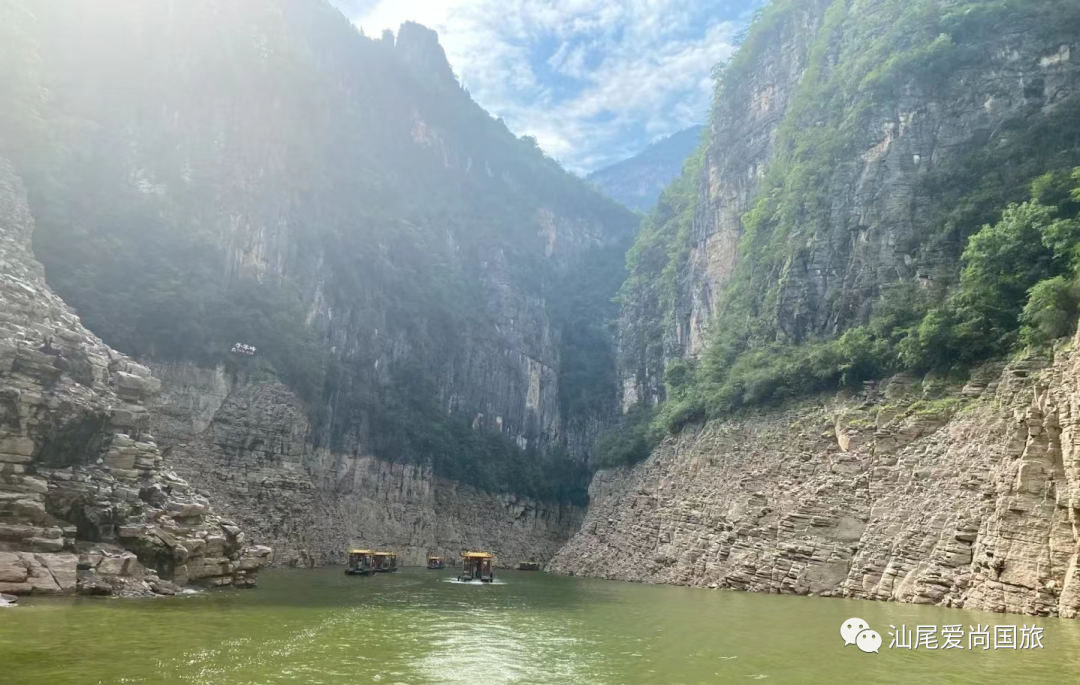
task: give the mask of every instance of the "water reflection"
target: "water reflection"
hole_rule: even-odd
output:
[[[590,665],[588,641],[576,636],[573,623],[554,615],[526,615],[490,609],[470,609],[431,624],[434,638],[428,645],[428,654],[417,663],[427,682],[452,684],[481,682],[499,684],[538,682],[593,683],[587,676]]]

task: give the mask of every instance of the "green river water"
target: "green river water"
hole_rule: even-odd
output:
[[[195,596],[141,600],[24,598],[17,608],[0,609],[0,684],[86,685],[106,683],[240,685],[292,683],[333,684],[544,684],[575,685],[748,683],[899,684],[1067,683],[1080,680],[1080,622],[932,608],[898,604],[629,584],[522,572],[501,572],[499,586],[449,583],[455,572],[415,569],[374,577],[346,577],[339,568],[264,571],[258,590],[205,592]],[[945,625],[1038,625],[1044,629],[1041,650],[889,650],[889,625]],[[839,624],[857,615],[884,637],[880,653],[864,653],[842,643]]]

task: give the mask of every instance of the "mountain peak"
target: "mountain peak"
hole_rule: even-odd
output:
[[[396,53],[401,61],[415,74],[422,74],[429,78],[433,77],[441,82],[457,83],[457,81],[445,52],[439,41],[438,33],[434,30],[415,22],[407,21],[401,25],[397,36]]]

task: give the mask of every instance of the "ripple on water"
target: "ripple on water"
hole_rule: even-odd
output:
[[[332,637],[357,620],[361,610],[353,608],[327,614],[313,624],[275,630],[281,636],[262,639],[244,636],[223,640],[218,648],[189,651],[173,658],[158,660],[159,672],[176,676],[176,680],[201,685],[238,684],[252,682],[276,683],[280,682],[331,683],[341,682],[355,673],[353,667],[367,660],[363,655],[347,652],[356,645],[352,641],[344,645]],[[250,679],[255,673],[259,679]],[[323,659],[330,654],[332,659]]]
[[[691,685],[748,682],[864,682],[879,685],[981,685],[988,682],[1032,683],[1072,682],[1080,643],[1080,623],[985,614],[904,605],[741,594],[507,573],[504,584],[478,591],[442,582],[450,575],[408,570],[394,576],[358,579],[330,570],[271,572],[262,577],[256,592],[209,592],[192,599],[139,602],[28,599],[18,612],[6,612],[0,622],[0,682],[98,685],[284,685],[288,684],[483,685],[632,685],[645,682]],[[856,614],[873,624],[1036,623],[1046,627],[1045,651],[1008,653],[883,653],[869,656],[843,648],[834,626]]]

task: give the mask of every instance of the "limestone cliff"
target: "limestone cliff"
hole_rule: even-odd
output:
[[[538,501],[513,495],[494,494],[435,475],[430,467],[390,462],[365,454],[340,455],[310,445],[311,426],[302,400],[281,383],[230,377],[222,368],[210,370],[187,364],[154,365],[154,375],[162,381],[162,403],[152,416],[155,436],[177,466],[178,473],[199,488],[219,509],[229,513],[253,539],[274,547],[274,564],[303,566],[343,562],[348,546],[376,547],[397,550],[404,565],[423,565],[427,554],[441,554],[452,560],[464,549],[485,549],[495,554],[499,565],[513,566],[520,560],[547,561],[579,526],[584,511],[578,506]]]
[[[1034,176],[1078,162],[1074,133],[1080,80],[1075,41],[1077,5],[1063,0],[988,3],[945,0],[899,3],[876,0],[776,0],[761,13],[736,57],[721,72],[701,164],[693,173],[694,192],[685,231],[678,226],[678,214],[656,218],[670,224],[667,255],[638,267],[645,283],[637,299],[647,300],[648,284],[662,281],[665,268],[674,274],[665,300],[623,319],[624,384],[638,398],[663,399],[662,377],[665,359],[700,356],[714,337],[736,352],[772,343],[798,344],[832,336],[867,322],[890,293],[904,286],[941,291],[958,281],[961,253],[968,237],[1013,201],[1021,201]]]
[[[1071,265],[1024,280],[1014,275],[1040,262],[1044,240],[1036,229],[1015,242],[1038,256],[1022,260],[993,247],[1003,266],[975,287],[980,242],[1025,206],[1042,212],[1035,179],[1070,178],[1080,163],[1080,74],[1075,57],[1080,5],[1062,0],[917,0],[774,0],[758,15],[736,57],[720,71],[707,140],[680,180],[665,192],[630,253],[630,277],[622,289],[621,364],[629,440],[611,440],[610,464],[641,460],[665,429],[669,434],[645,462],[596,474],[584,527],[550,564],[551,569],[606,577],[777,592],[870,598],[1045,615],[1077,615],[1074,445],[1076,354],[1059,346],[1053,365],[1030,361],[980,368],[965,388],[944,389],[934,376],[961,377],[988,360],[1017,354],[1023,343],[1041,349],[1074,326],[1079,309],[1066,307],[1052,335],[1022,337],[1022,316],[1054,311],[1031,296],[1042,278],[1071,282]],[[975,291],[991,302],[941,324],[945,315],[976,302]],[[1047,208],[1047,215],[1071,222],[1075,206]],[[995,288],[1016,283],[1016,304]],[[843,387],[848,396],[806,398]],[[1077,234],[1069,234],[1062,246],[1074,250]]]
[[[1073,53],[1075,9],[1066,14],[1067,3],[1045,0],[985,7],[985,3],[921,2],[911,11],[880,0],[847,2],[807,2],[785,16],[762,46],[766,62],[753,65],[729,95],[717,102],[695,224],[695,248],[690,261],[691,296],[684,342],[689,351],[699,350],[715,300],[735,274],[736,246],[744,231],[744,215],[763,199],[759,189],[778,194],[807,189],[799,219],[779,215],[787,206],[757,208],[776,213],[756,228],[782,234],[792,221],[789,249],[779,249],[787,268],[765,279],[776,289],[776,301],[768,306],[783,337],[797,342],[868,320],[872,304],[891,283],[943,280],[955,272],[959,241],[934,240],[944,203],[958,201],[934,185],[958,183],[954,170],[987,150],[1004,149],[1026,129],[1035,129],[1056,112],[1069,109],[1080,86],[1080,67]],[[808,149],[816,126],[835,128],[816,142],[836,154],[837,167],[814,169],[813,187],[803,188],[792,163],[828,163],[829,156]],[[990,196],[983,201],[998,204],[1013,198]],[[862,78],[854,93],[849,81]],[[743,259],[758,257],[752,249]],[[912,45],[924,52],[911,55]]]
[[[114,351],[83,327],[78,317],[46,285],[42,268],[29,251],[34,222],[28,209],[22,182],[8,161],[0,157],[0,590],[7,592],[57,594],[78,591],[95,594],[157,592],[172,594],[189,581],[215,585],[251,586],[270,549],[245,546],[244,532],[219,514],[171,470],[150,433],[148,409],[161,386],[147,368]]]
[[[555,571],[626,580],[673,583],[777,593],[809,594],[931,604],[1006,612],[1074,617],[1080,612],[1080,538],[1075,531],[1080,481],[1076,431],[1080,408],[1080,356],[1074,351],[1080,337],[1052,362],[1030,361],[982,369],[965,387],[946,390],[899,377],[880,388],[872,383],[855,396],[824,397],[713,422],[668,439],[645,464],[598,473],[590,491],[591,505],[582,529],[548,566]]]
[[[570,399],[583,394],[566,375],[563,360],[574,352],[564,332],[585,317],[562,285],[595,268],[597,258],[626,247],[638,222],[632,213],[598,194],[478,106],[456,79],[434,32],[411,22],[381,40],[367,37],[323,0],[205,0],[171,4],[167,13],[140,1],[124,0],[106,7],[82,0],[61,11],[34,10],[41,79],[52,96],[47,115],[55,137],[76,153],[32,156],[27,182],[40,228],[34,247],[54,287],[108,343],[144,362],[183,362],[278,378],[304,398],[313,448],[338,455],[369,454],[400,462],[435,465],[440,475],[487,488],[559,500],[553,484],[587,458],[593,427],[615,406],[617,390],[610,373],[590,392],[603,397],[590,412],[569,412]],[[536,479],[500,467],[513,458],[541,465]],[[583,291],[590,304],[609,304],[618,282],[605,289]],[[229,353],[236,342],[257,348],[253,359]],[[577,479],[575,499],[584,499],[585,480]],[[471,457],[484,461],[475,468],[461,465]]]
[[[337,560],[350,543],[393,545],[417,561],[423,552],[484,545],[502,553],[504,562],[548,557],[579,521],[587,483],[586,459],[600,425],[616,408],[614,357],[606,317],[591,312],[610,306],[637,218],[596,192],[478,106],[456,79],[434,32],[412,23],[372,40],[323,0],[193,0],[160,8],[138,0],[76,1],[61,9],[15,0],[25,19],[24,46],[11,51],[34,65],[44,96],[20,161],[38,228],[33,246],[51,285],[109,345],[154,369],[164,383],[163,400],[151,421],[158,443],[181,474],[250,530],[252,539],[274,544],[279,562],[306,564]],[[615,274],[603,287],[575,287],[598,271]],[[600,373],[566,369],[596,357]],[[233,353],[238,342],[255,354]]]

